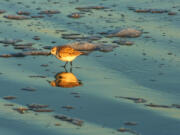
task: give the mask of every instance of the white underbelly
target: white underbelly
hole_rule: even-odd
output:
[[[67,57],[63,57],[59,58],[60,60],[65,61],[72,61],[78,56],[69,56]]]

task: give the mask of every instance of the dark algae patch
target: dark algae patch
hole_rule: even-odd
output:
[[[106,7],[102,6],[91,6],[87,7],[76,7],[77,10],[84,11],[93,10],[93,9],[97,10],[106,9]]]
[[[37,112],[53,112],[55,110],[49,109],[35,109],[32,111]]]
[[[135,126],[139,123],[133,122],[127,121],[129,122],[125,122],[124,125],[131,126]]]
[[[38,36],[34,36],[33,39],[36,40],[40,40],[40,37]]]
[[[4,18],[14,20],[22,20],[31,19],[28,17],[24,16],[10,15],[6,15],[8,16],[4,16]]]
[[[35,112],[53,112],[54,110],[48,108],[49,106],[50,105],[36,104],[29,104],[27,105],[29,109],[30,110],[31,110]]]
[[[28,77],[33,78],[46,78],[46,76],[40,75],[31,75]]]
[[[82,126],[83,125],[83,121],[78,119],[69,117],[64,115],[55,115],[54,117],[57,119],[59,119],[63,121],[65,121],[69,123],[73,124],[77,126]]]
[[[28,104],[28,106],[27,104],[28,108],[32,110],[37,109],[45,108],[49,107],[49,105],[37,104]]]
[[[160,105],[151,103],[149,104],[145,104],[145,106],[157,108],[171,108],[171,106],[165,105]]]
[[[134,102],[135,103],[146,103],[147,101],[145,99],[141,98],[128,97],[116,96],[114,97],[119,98],[130,100]]]
[[[180,109],[180,105],[178,104],[166,105],[162,105],[150,103],[151,104],[145,104],[145,106],[155,108],[168,108],[166,109],[171,108],[175,108]]]
[[[28,91],[33,92],[37,90],[35,88],[28,87],[20,89],[24,91]]]
[[[45,10],[40,12],[38,13],[40,14],[59,14],[60,12],[61,11],[53,10]]]
[[[66,110],[74,109],[74,107],[69,105],[65,105],[67,106],[62,106],[63,109],[68,109]]]
[[[18,11],[17,13],[18,15],[22,15],[29,16],[30,14],[30,12],[22,11]]]
[[[138,9],[134,10],[134,12],[141,13],[167,13],[168,11],[169,10],[157,9]]]
[[[167,108],[168,109],[175,108],[179,109],[180,107],[180,105],[179,104],[165,105],[150,103],[148,104],[143,104],[147,107],[156,108]],[[134,101],[134,103],[147,103],[148,101],[146,99],[142,98],[126,97],[120,96],[115,96],[115,98],[119,98],[129,100]]]
[[[16,99],[16,97],[14,96],[6,96],[4,97],[3,98],[3,99],[10,100]]]
[[[130,46],[134,44],[134,42],[123,40],[116,40],[118,41],[113,41],[113,43],[118,43],[116,44],[123,45]]]
[[[4,106],[6,106],[11,107],[15,105],[10,103],[8,104],[4,104]]]
[[[11,40],[9,39],[10,40],[4,39],[6,40],[0,40],[0,43],[6,44],[15,45],[15,44],[23,41],[24,40],[18,39]]]
[[[23,57],[33,55],[38,55],[36,56],[41,55],[45,55],[46,56],[50,55],[50,52],[36,51],[33,51],[29,52],[24,52],[9,54],[1,54],[0,57],[6,57],[4,58],[13,57]]]
[[[0,10],[0,14],[2,14],[6,12],[5,10]]]
[[[122,132],[122,133],[126,132],[130,133],[134,135],[141,135],[135,131],[131,129],[125,128],[120,128],[116,131]]]
[[[176,107],[176,108],[180,109],[180,104],[172,104],[172,107]]]

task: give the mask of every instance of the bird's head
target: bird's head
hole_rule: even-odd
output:
[[[56,45],[55,48],[54,46],[51,50],[51,54],[53,55],[56,55],[57,49]]]

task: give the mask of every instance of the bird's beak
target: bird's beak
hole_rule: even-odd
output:
[[[47,55],[47,56],[51,55],[51,53],[50,51]]]
[[[51,81],[47,80],[46,80],[50,85]]]

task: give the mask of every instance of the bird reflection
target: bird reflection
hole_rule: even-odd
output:
[[[76,77],[73,73],[69,72],[60,72],[62,73],[57,73],[55,76],[55,80],[50,82],[48,82],[52,85],[50,86],[56,87],[71,88],[79,86],[83,85],[82,84],[82,82],[76,78]]]

